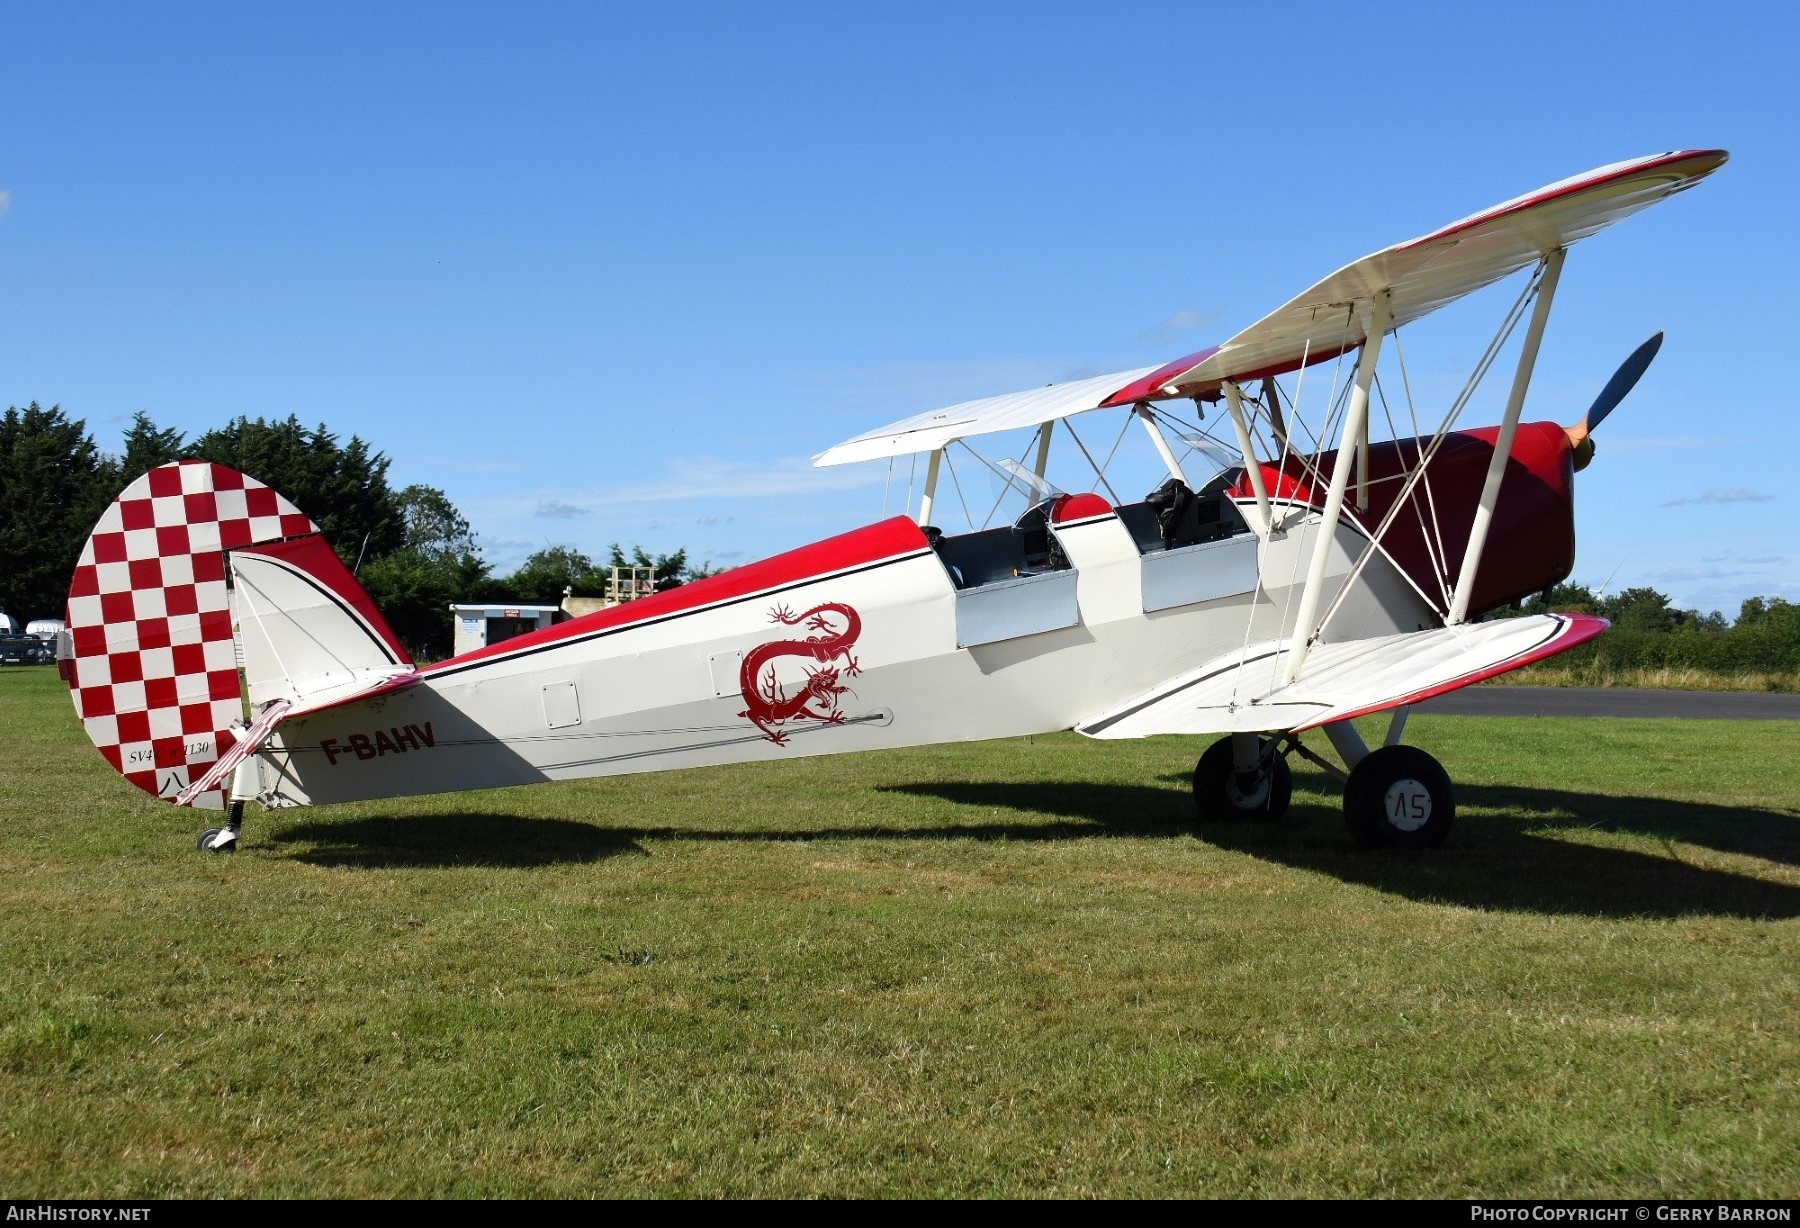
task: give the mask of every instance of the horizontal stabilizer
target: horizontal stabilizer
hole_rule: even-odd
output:
[[[1293,643],[1286,639],[1254,644],[1177,676],[1075,726],[1077,732],[1099,739],[1133,738],[1161,734],[1193,735],[1284,730],[1293,732],[1422,701],[1507,672],[1571,649],[1599,635],[1609,626],[1605,619],[1579,614],[1547,614],[1313,646],[1296,681],[1281,685]]]

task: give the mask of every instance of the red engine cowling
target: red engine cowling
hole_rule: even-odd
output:
[[[1470,618],[1545,589],[1567,577],[1574,565],[1573,451],[1563,426],[1541,421],[1519,425],[1469,606]],[[1428,466],[1426,474],[1383,537],[1381,546],[1443,613],[1442,590],[1433,561],[1442,537],[1441,566],[1453,585],[1462,560],[1499,428],[1486,427],[1448,434]],[[1371,445],[1369,468],[1369,510],[1356,512],[1353,481],[1344,514],[1374,533],[1403,487],[1402,472],[1416,464],[1423,441],[1408,439]],[[1335,468],[1337,452],[1326,452],[1313,458],[1322,476],[1316,490],[1300,458],[1289,458],[1284,469],[1262,465],[1270,494],[1324,505],[1324,484]],[[1246,479],[1233,490],[1234,498],[1254,497]]]

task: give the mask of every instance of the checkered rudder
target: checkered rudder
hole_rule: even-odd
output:
[[[318,532],[317,526],[274,490],[231,469],[205,461],[184,461],[159,467],[135,481],[104,512],[84,548],[70,588],[67,615],[74,659],[63,664],[78,715],[101,754],[133,784],[153,795],[170,801],[230,747],[230,725],[244,716],[226,574],[226,550]],[[222,809],[225,799],[223,787],[196,800],[195,806]]]

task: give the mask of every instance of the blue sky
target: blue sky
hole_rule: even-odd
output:
[[[1659,327],[1669,340],[1643,385],[1604,427],[1599,461],[1580,477],[1578,580],[1658,586],[1684,604],[1730,611],[1752,592],[1800,596],[1784,290],[1795,283],[1796,110],[1791,93],[1800,5],[1379,5],[1367,20],[1343,6],[1106,5],[9,5],[0,17],[0,401],[60,403],[113,448],[134,410],[194,433],[240,413],[300,417],[365,437],[393,457],[393,479],[441,486],[466,511],[501,567],[550,540],[597,550],[616,539],[735,564],[877,518],[886,468],[809,469],[806,457],[869,427],[935,405],[1168,358],[1229,336],[1342,263],[1549,181],[1622,158],[1689,146],[1727,146],[1734,161],[1704,186],[1578,246],[1570,257],[1527,416],[1574,421],[1625,353]],[[1515,290],[1485,293],[1402,336],[1422,406],[1452,391]],[[972,505],[991,486],[965,470]]]

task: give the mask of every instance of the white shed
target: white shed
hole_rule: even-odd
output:
[[[455,622],[453,652],[458,655],[552,625],[558,618],[560,607],[553,605],[494,605],[453,603],[450,607]]]

